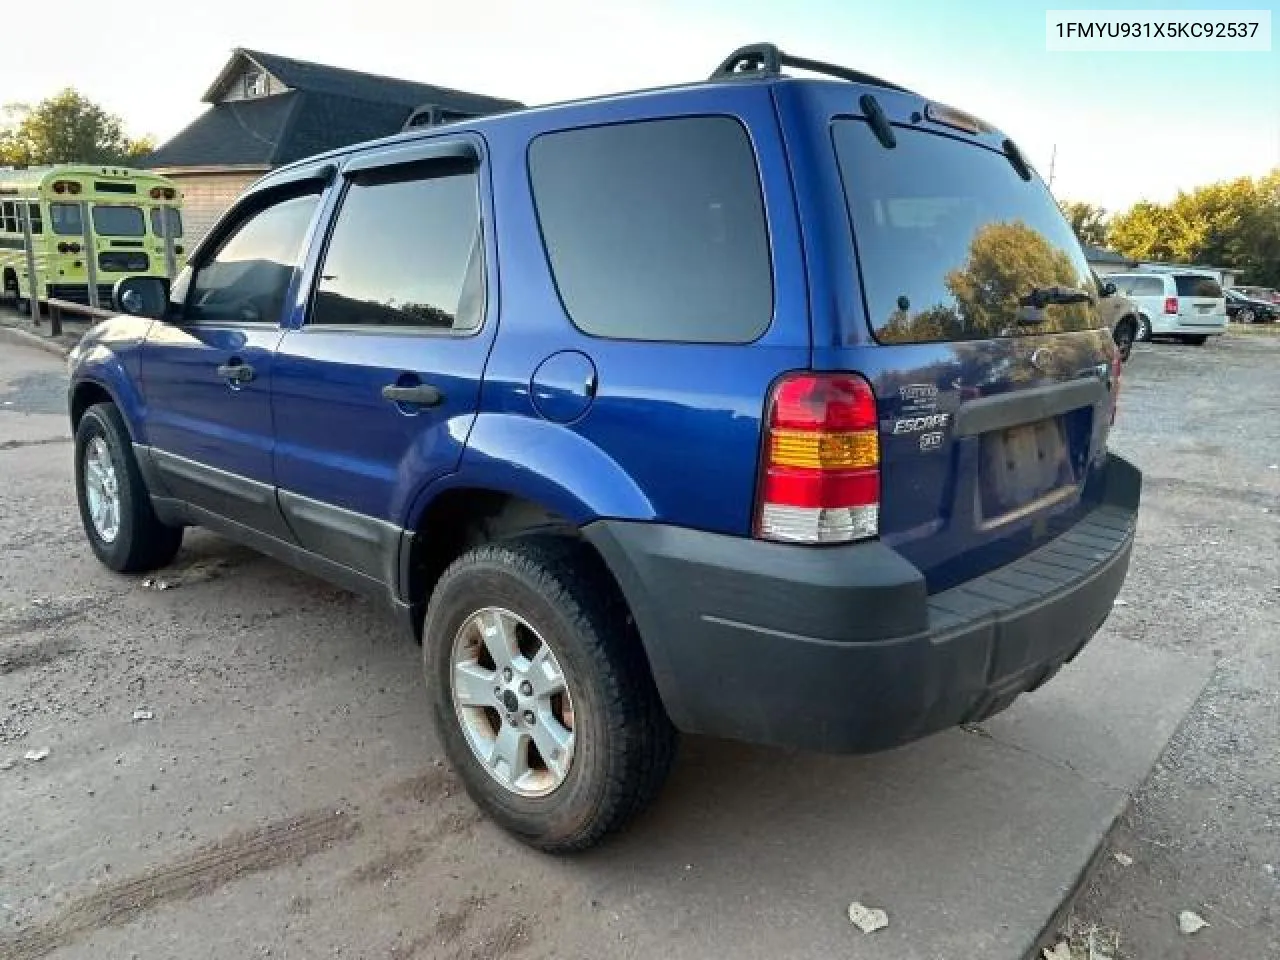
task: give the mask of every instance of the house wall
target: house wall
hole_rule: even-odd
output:
[[[184,240],[187,249],[191,250],[208,232],[222,214],[226,211],[245,188],[261,177],[265,170],[188,173],[159,171],[176,183],[183,192]]]

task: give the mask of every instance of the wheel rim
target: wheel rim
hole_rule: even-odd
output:
[[[1139,330],[1137,339],[1144,341],[1150,339],[1151,333],[1150,321],[1144,317],[1139,320]]]
[[[1239,322],[1249,324],[1253,322],[1254,318],[1253,310],[1245,309],[1240,312],[1239,317]]]
[[[120,500],[117,474],[105,440],[100,437],[93,437],[86,446],[83,464],[84,485],[91,523],[98,537],[106,543],[113,543],[119,534],[120,526]]]
[[[501,607],[486,607],[467,617],[454,638],[451,661],[450,693],[456,715],[470,749],[487,773],[508,791],[524,797],[541,797],[550,794],[564,782],[572,765],[576,735],[572,696],[554,651],[522,617]]]

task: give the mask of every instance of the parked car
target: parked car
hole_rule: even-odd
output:
[[[1232,288],[1247,297],[1254,299],[1276,304],[1280,304],[1280,292],[1270,288],[1251,286],[1242,286]]]
[[[1135,302],[1140,310],[1138,339],[1146,341],[1155,336],[1168,336],[1190,344],[1203,345],[1210,336],[1226,332],[1227,314],[1224,293],[1217,279],[1213,275],[1183,271],[1175,272],[1149,271],[1110,275],[1106,279],[1116,285],[1118,292]]]
[[[89,546],[109,569],[139,573],[171,562],[189,525],[204,526],[343,585],[381,595],[422,641],[430,707],[445,751],[474,800],[505,829],[544,851],[583,849],[619,827],[653,800],[671,767],[678,731],[839,753],[881,750],[1000,711],[1073,659],[1106,618],[1126,575],[1140,495],[1140,472],[1106,449],[1122,372],[1084,255],[1050,195],[1013,142],[972,116],[851,69],[794,58],[762,44],[737,51],[704,83],[501,114],[335,151],[273,171],[248,190],[205,238],[169,295],[157,280],[124,281],[115,292],[125,314],[94,327],[70,357],[76,491]],[[786,77],[787,66],[827,75],[826,79]]]
[[[1097,308],[1104,325],[1111,329],[1113,338],[1123,362],[1129,362],[1134,342],[1138,339],[1140,325],[1140,310],[1135,302],[1120,294],[1114,283],[1100,278],[1095,273],[1094,280],[1098,293]]]
[[[1226,311],[1229,319],[1239,323],[1274,322],[1280,315],[1280,303],[1276,303],[1253,296],[1246,295],[1236,288],[1229,288],[1224,291],[1226,302]]]

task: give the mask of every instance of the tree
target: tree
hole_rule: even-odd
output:
[[[5,107],[6,122],[0,132],[0,164],[47,164],[73,162],[130,165],[155,148],[149,139],[131,139],[124,132],[122,121],[76,91],[69,88],[33,107],[17,104]]]
[[[1089,244],[1102,247],[1106,245],[1108,232],[1105,209],[1086,202],[1072,201],[1062,201],[1060,207],[1064,216],[1068,221],[1078,240],[1083,244]]]
[[[1109,239],[1115,249],[1133,259],[1204,264],[1242,269],[1246,283],[1280,286],[1280,168],[1259,179],[1239,178],[1180,192],[1170,204],[1141,202],[1111,221]]]

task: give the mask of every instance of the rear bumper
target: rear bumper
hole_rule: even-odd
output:
[[[1226,333],[1227,315],[1211,315],[1200,318],[1163,314],[1152,318],[1152,332],[1159,334],[1203,334],[1210,335]]]
[[[672,719],[682,730],[746,741],[835,752],[867,752],[892,747],[957,724],[985,718],[1008,705],[1019,693],[1037,688],[1082,648],[1104,621],[1127,573],[1142,480],[1138,469],[1112,455],[1099,504],[1068,531],[1015,562],[946,591],[929,596],[921,573],[882,543],[813,548],[753,541],[662,525],[600,521],[585,530],[617,577],[637,622],[660,691]]]

